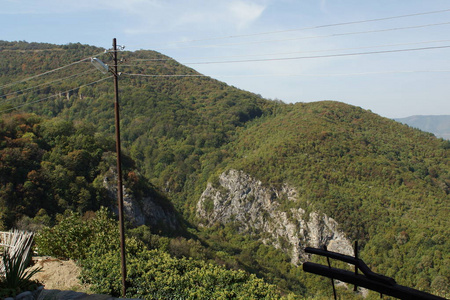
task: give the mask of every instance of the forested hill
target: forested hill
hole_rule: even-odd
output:
[[[216,80],[206,77],[195,77],[200,74],[162,55],[152,51],[120,52],[124,61],[120,81],[120,95],[122,134],[122,139],[125,145],[124,150],[133,157],[151,181],[176,197],[179,192],[190,192],[193,186],[190,181],[199,182],[192,176],[200,171],[203,185],[214,171],[217,164],[221,162],[226,153],[220,148],[232,140],[237,130],[253,119],[270,114],[276,109],[285,107],[279,103],[266,100],[254,94],[236,89]],[[101,49],[77,44],[72,44],[49,50],[47,44],[41,49],[11,50],[12,46],[3,45],[0,80],[2,98],[0,105],[3,112],[26,103],[35,102],[35,105],[25,105],[19,109],[49,117],[60,117],[73,121],[95,124],[99,132],[114,134],[113,86],[108,78],[93,67],[88,60],[79,63],[89,52],[92,56],[100,54],[100,58],[110,63],[108,54],[101,55]],[[21,77],[16,76],[21,70],[35,70],[33,74],[41,74],[64,64],[68,65],[75,62],[75,65],[30,80],[20,81],[32,75],[26,71]],[[152,77],[129,76],[129,73],[135,74],[156,75]],[[192,77],[178,77],[178,75],[195,75]],[[99,80],[105,80],[92,85],[86,85]],[[184,191],[184,186],[189,186],[189,191]],[[18,82],[12,86],[9,82]]]
[[[351,239],[366,243],[363,258],[376,263],[378,271],[389,276],[405,278],[408,286],[421,285],[417,282],[432,282],[431,276],[425,279],[424,272],[431,275],[435,260],[442,254],[448,258],[448,224],[450,180],[449,175],[449,157],[450,143],[426,133],[402,125],[359,108],[336,102],[318,102],[292,105],[284,113],[261,119],[241,131],[232,151],[236,154],[235,167],[273,184],[288,182],[298,189],[300,208],[312,205],[338,221]],[[430,259],[429,269],[425,270],[423,263],[425,259]],[[440,268],[449,268],[444,261]],[[286,203],[287,207],[292,207],[292,203]]]
[[[231,169],[239,170],[260,181],[261,185],[274,191],[287,185],[296,191],[296,201],[273,197],[278,206],[288,215],[294,208],[324,214],[334,219],[350,241],[357,239],[362,246],[361,255],[375,271],[394,277],[402,284],[432,292],[447,293],[450,279],[450,225],[448,219],[450,194],[450,142],[382,117],[360,108],[333,101],[290,104],[268,100],[204,76],[157,52],[141,50],[133,52],[120,51],[119,77],[123,150],[135,163],[134,168],[154,187],[166,196],[193,227],[189,230],[202,239],[203,243],[218,252],[222,261],[237,260],[248,270],[296,293],[308,293],[301,289],[320,289],[286,265],[287,259],[275,259],[280,252],[265,250],[256,240],[269,240],[261,228],[245,232],[250,238],[242,237],[244,225],[238,223],[228,224],[219,222],[209,229],[196,226],[204,221],[198,213],[199,198],[209,185],[219,188],[221,174]],[[114,132],[113,89],[112,79],[95,70],[88,59],[95,55],[110,65],[112,59],[99,48],[77,44],[61,46],[20,42],[0,42],[0,126],[16,113],[28,112],[57,123],[61,120],[74,124],[74,128],[94,128],[93,136],[112,137]],[[9,182],[5,176],[0,184],[2,189],[20,187],[20,182]],[[98,152],[107,152],[106,144],[99,143]],[[4,151],[10,144],[2,142],[0,150]],[[71,193],[72,208],[78,209]],[[35,147],[50,147],[35,142]],[[56,135],[50,142],[59,143]],[[31,159],[25,155],[16,159]]]

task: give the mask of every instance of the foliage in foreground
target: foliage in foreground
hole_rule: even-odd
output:
[[[135,238],[130,238],[126,240],[127,250],[127,280],[128,284],[127,297],[136,297],[148,299],[274,299],[281,298],[276,287],[267,283],[253,275],[240,270],[228,270],[224,267],[186,257],[179,258],[173,257],[162,249],[149,249],[140,241]],[[93,292],[120,296],[121,290],[121,280],[120,259],[118,245],[119,236],[117,223],[109,217],[106,209],[100,209],[94,217],[84,221],[77,213],[67,213],[65,218],[61,218],[60,223],[51,228],[44,229],[37,239],[37,244],[42,254],[57,254],[70,258],[78,258],[82,269],[82,280],[91,285]]]
[[[31,252],[30,252],[33,241],[33,235],[26,232],[10,231],[6,242],[4,243],[8,245],[3,249],[1,265],[0,282],[0,297],[9,296],[14,296],[23,291],[32,290],[36,288],[38,284],[36,281],[31,280],[32,276],[41,270],[40,268],[28,269],[31,259]]]
[[[127,257],[128,281],[127,297],[135,297],[153,299],[275,299],[279,297],[275,286],[267,284],[262,280],[241,270],[228,270],[216,265],[185,258],[180,259],[172,257],[167,253],[157,249],[149,250],[144,248]],[[120,280],[120,261],[117,251],[111,251],[99,257],[91,257],[83,261],[83,279],[92,285],[95,292],[119,295],[121,287]]]
[[[102,235],[114,232],[114,222],[107,217],[107,209],[101,208],[95,217],[83,219],[81,215],[72,211],[67,211],[62,215],[57,216],[59,223],[53,227],[47,227],[42,230],[36,238],[36,245],[40,255],[46,255],[61,258],[70,258],[75,260],[84,259],[88,256],[90,246],[94,238],[98,238]]]

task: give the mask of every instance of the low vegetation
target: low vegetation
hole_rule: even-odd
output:
[[[183,257],[175,257],[165,250],[161,242],[157,248],[151,249],[140,240],[132,235],[126,240],[127,250],[127,297],[132,298],[161,299],[261,299],[275,299],[280,298],[280,294],[276,286],[268,284],[255,276],[241,270],[229,270],[219,265],[206,262],[198,259]],[[82,268],[81,281],[90,284],[93,292],[121,296],[121,279],[118,224],[108,214],[106,209],[101,209],[91,217],[83,220],[79,214],[68,212],[55,227],[43,229],[37,239],[37,246],[41,254],[77,259]]]

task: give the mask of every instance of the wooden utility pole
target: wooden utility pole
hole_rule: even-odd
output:
[[[122,297],[126,297],[126,279],[127,275],[126,266],[125,243],[124,221],[123,206],[123,187],[122,180],[121,157],[120,125],[119,104],[119,100],[118,77],[119,75],[117,66],[118,62],[117,55],[118,49],[117,51],[116,37],[113,40],[113,54],[114,68],[113,72],[114,78],[115,102],[114,101],[115,117],[115,127],[116,143],[117,165],[117,188],[118,206],[118,210],[120,233],[121,266],[122,284]]]
[[[109,72],[113,74],[114,81],[115,99],[114,103],[115,117],[116,152],[117,160],[117,187],[118,209],[120,236],[121,262],[122,286],[122,295],[125,299],[126,291],[126,267],[125,244],[124,222],[123,205],[123,187],[122,180],[121,157],[120,125],[119,105],[118,70],[118,61],[117,56],[118,50],[116,40],[114,37],[113,42],[113,62],[114,64],[112,69],[100,60],[94,57],[91,58],[92,64],[100,71],[105,74]]]

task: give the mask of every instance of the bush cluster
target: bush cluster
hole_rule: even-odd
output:
[[[162,249],[150,249],[141,241],[134,237],[126,239],[127,279],[127,297],[149,299],[276,299],[281,297],[276,287],[267,283],[253,275],[241,270],[229,270],[221,266],[199,260],[184,257],[178,258],[172,256]],[[44,229],[37,238],[38,253],[76,259],[82,268],[81,278],[83,282],[90,284],[93,292],[118,296],[122,293],[119,245],[119,238],[117,222],[110,217],[106,209],[102,208],[92,218],[84,219],[77,213],[67,212],[54,227]]]

